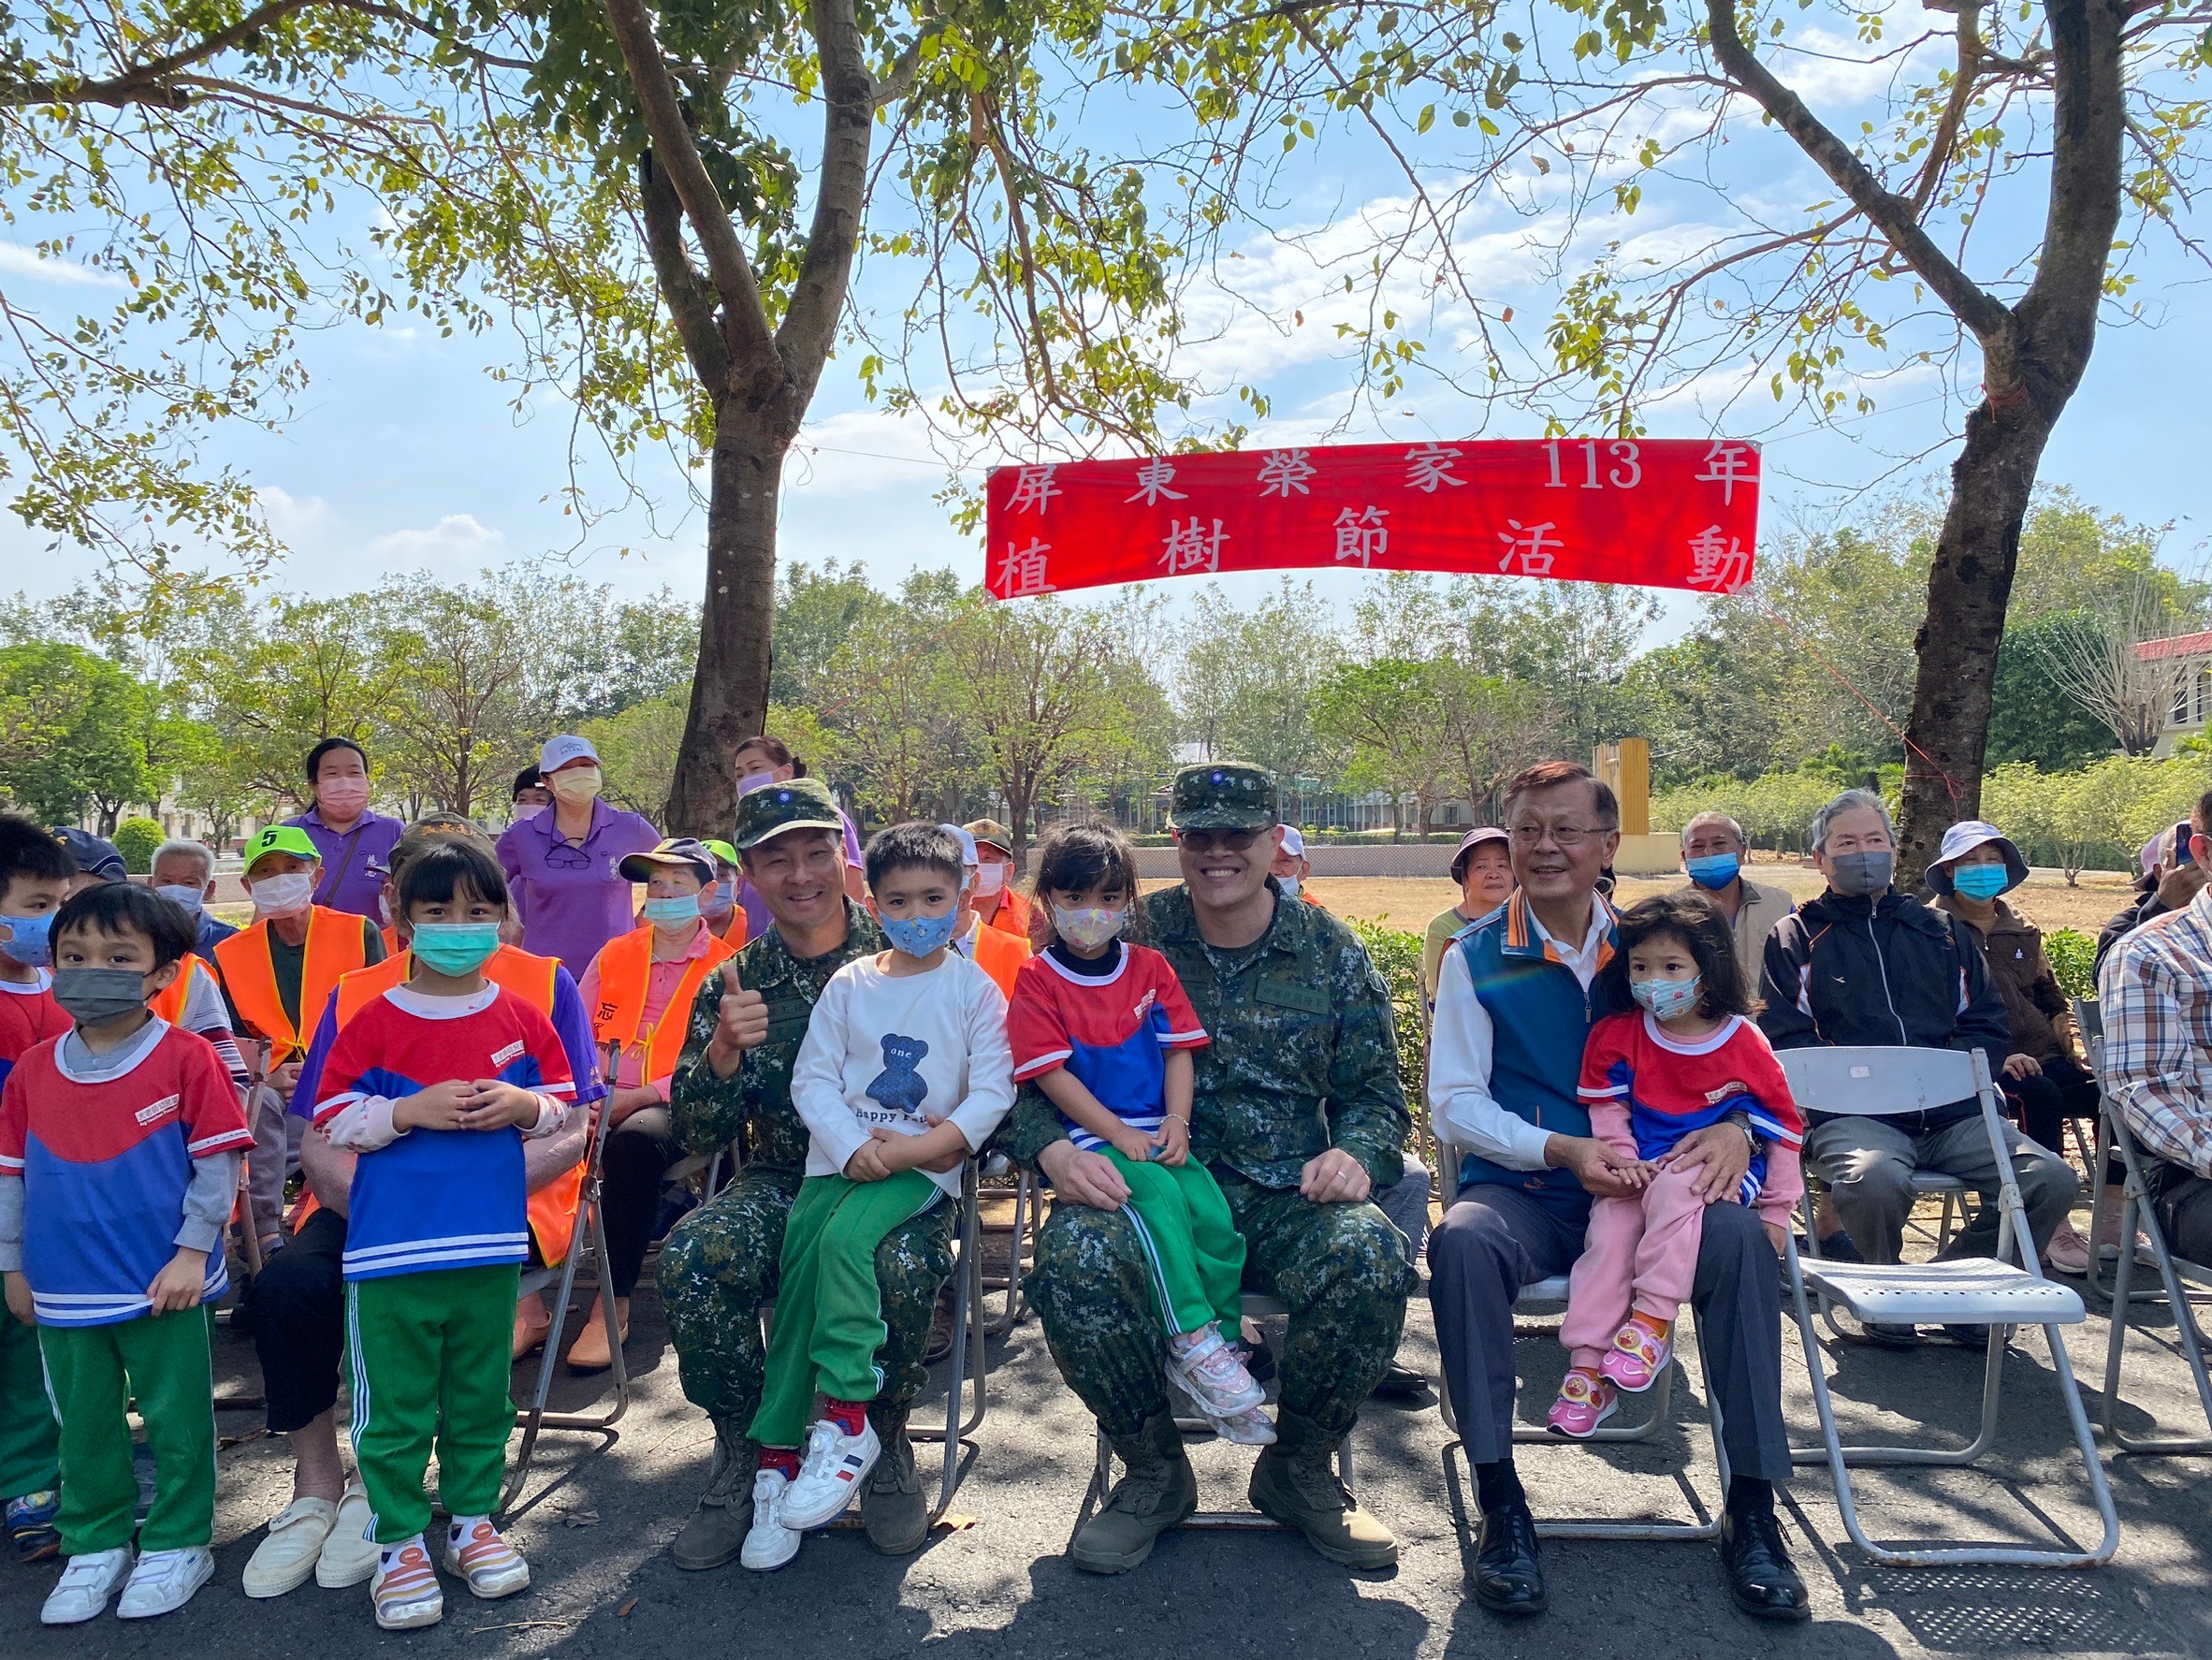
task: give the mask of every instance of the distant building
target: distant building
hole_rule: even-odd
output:
[[[2134,647],[2137,658],[2144,665],[2165,664],[2166,672],[2147,682],[2168,704],[2167,717],[2151,753],[2158,758],[2168,757],[2180,738],[2201,735],[2212,721],[2212,630],[2144,641]]]

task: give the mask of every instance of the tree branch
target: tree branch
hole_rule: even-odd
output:
[[[714,319],[713,289],[694,267],[683,241],[683,208],[669,180],[649,151],[640,158],[639,178],[646,247],[662,297],[692,369],[704,387],[714,388],[729,385],[731,362],[728,347]]]
[[[707,171],[683,111],[650,20],[640,0],[602,0],[621,51],[659,167],[664,170],[705,254],[709,275],[720,300],[722,334],[732,356],[757,371],[765,368],[774,351],[763,299],[730,212]],[[719,394],[725,386],[710,384],[710,392]]]
[[[869,69],[852,0],[811,0],[809,14],[820,65],[824,103],[824,150],[818,182],[816,208],[799,272],[776,341],[796,386],[801,409],[810,397],[833,342],[846,301],[866,200],[869,149],[877,106],[877,88]]]
[[[2035,275],[2016,310],[2022,323],[2045,337],[2043,359],[2052,384],[2031,388],[2063,404],[2086,367],[2120,211],[2123,138],[2126,115],[2122,34],[2125,11],[2113,0],[2048,0],[2045,9],[2054,54],[2051,184],[2043,246]]]
[[[1911,201],[1891,192],[1801,100],[1759,62],[1740,35],[1735,0],[1706,0],[1713,54],[1733,82],[1761,107],[1874,225],[1954,313],[1986,344],[2003,340],[2013,324],[2012,312],[1966,275],[1925,233]]]

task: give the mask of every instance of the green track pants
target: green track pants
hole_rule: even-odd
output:
[[[1239,1332],[1244,1246],[1218,1183],[1204,1165],[1191,1158],[1177,1166],[1131,1160],[1109,1146],[1104,1153],[1127,1180],[1131,1193],[1128,1203],[1142,1249],[1152,1267],[1155,1297],[1168,1334],[1190,1333],[1218,1320],[1223,1335],[1234,1341]]]
[[[126,1414],[134,1397],[155,1461],[155,1498],[138,1537],[142,1551],[204,1547],[211,1542],[216,1483],[214,1414],[208,1308],[197,1307],[92,1327],[39,1326],[37,1333],[49,1390],[60,1420],[61,1532],[65,1555],[79,1555],[118,1549],[130,1543],[138,1488],[132,1465],[133,1440]]]
[[[887,1339],[876,1263],[877,1247],[893,1229],[946,1198],[920,1171],[908,1170],[879,1182],[859,1183],[841,1175],[809,1176],[804,1180],[786,1224],[761,1405],[750,1424],[750,1440],[768,1449],[797,1447],[805,1438],[816,1392],[837,1401],[872,1402],[885,1383],[876,1357]]]

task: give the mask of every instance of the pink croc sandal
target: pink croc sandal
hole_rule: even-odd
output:
[[[1649,1390],[1663,1374],[1672,1356],[1671,1326],[1667,1335],[1655,1334],[1647,1325],[1632,1318],[1614,1334],[1612,1347],[1598,1361],[1602,1376],[1626,1393],[1640,1393]]]
[[[1558,1398],[1547,1415],[1547,1428],[1552,1433],[1575,1439],[1587,1439],[1617,1409],[1618,1396],[1615,1388],[1602,1377],[1579,1367],[1567,1370]]]

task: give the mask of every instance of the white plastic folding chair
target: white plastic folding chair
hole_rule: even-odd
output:
[[[1199,1510],[1177,1525],[1190,1531],[1285,1532],[1293,1530],[1253,1508],[1227,1510]],[[1097,1431],[1096,1459],[1092,1478],[1076,1519],[1075,1531],[1079,1531],[1112,1490],[1113,1456],[1111,1442],[1102,1427]],[[1247,1318],[1287,1318],[1291,1310],[1277,1299],[1246,1292],[1242,1298],[1242,1314]],[[1337,1476],[1348,1493],[1355,1488],[1349,1430],[1336,1446]],[[1178,1416],[1174,1422],[1185,1437],[1210,1437],[1214,1432],[1204,1419]]]
[[[2192,1378],[2208,1428],[2212,1428],[2212,1376],[2208,1376],[2204,1338],[2188,1288],[2212,1290],[2212,1268],[2180,1258],[2172,1249],[2149,1196],[2143,1151],[2109,1095],[2100,1094],[2099,1171],[2112,1152],[2120,1158],[2126,1173],[2117,1237],[2132,1241],[2138,1229],[2149,1242],[2165,1298],[2173,1313],[2176,1338]],[[2135,1253],[2122,1249],[2116,1266],[2105,1371],[2099,1415],[2100,1426],[2118,1449],[2135,1455],[2177,1456],[2212,1452],[2212,1435],[2170,1437],[2132,1436],[2117,1426],[2125,1347],[2136,1301],[2156,1298],[2160,1292],[2132,1293]],[[2104,1075],[2102,1030],[2090,1035],[2091,1062],[2101,1085]],[[2103,1238],[2103,1191],[2100,1184],[2091,1237]]]
[[[608,1260],[600,1180],[605,1143],[612,1127],[612,1114],[599,1111],[585,1158],[575,1230],[560,1271],[551,1325],[546,1334],[531,1402],[517,1419],[522,1436],[499,1506],[502,1511],[514,1505],[528,1478],[539,1436],[545,1431],[600,1434],[611,1442],[630,1405],[630,1384],[620,1342],[609,1343],[613,1403],[598,1411],[563,1413],[546,1409],[553,1377],[562,1349],[571,1297],[585,1258],[590,1257],[596,1300],[609,1333],[619,1332]],[[619,1044],[605,1046],[604,1077],[611,1080],[618,1075]],[[526,1292],[537,1289],[525,1282]]]
[[[910,1442],[942,1445],[943,1458],[939,1494],[929,1513],[933,1524],[943,1517],[981,1448],[973,1438],[987,1412],[987,1355],[978,1202],[979,1162],[971,1157],[962,1165],[962,1187],[953,1273],[953,1340],[951,1346],[945,1419],[941,1425],[908,1425]],[[860,1526],[858,1512],[850,1508],[827,1526],[835,1530]],[[772,1326],[776,1300],[763,1303],[760,1312],[764,1338]]]
[[[1998,1257],[1881,1266],[1800,1257],[1793,1238],[1787,1245],[1787,1266],[1823,1439],[1821,1448],[1791,1449],[1794,1461],[1829,1464],[1841,1520],[1855,1546],[1886,1567],[1977,1565],[2080,1567],[2103,1565],[2117,1551],[2119,1526],[2092,1432],[2065,1349],[2061,1330],[2087,1318],[2079,1293],[2044,1276],[2029,1232],[1986,1056],[1980,1052],[1897,1047],[1818,1047],[1783,1051],[1780,1057],[1798,1106],[1805,1111],[1878,1118],[1919,1112],[1971,1098],[1977,1100],[2001,1178]],[[2103,1530],[2094,1551],[1996,1546],[1883,1548],[1868,1538],[1858,1520],[1849,1472],[1850,1465],[1972,1465],[1994,1441],[2007,1327],[2041,1326]],[[1846,1446],[1841,1439],[1811,1308],[1815,1291],[1864,1323],[1974,1325],[1988,1329],[1980,1432],[1965,1448]]]

